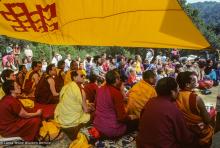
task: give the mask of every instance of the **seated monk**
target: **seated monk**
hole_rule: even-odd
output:
[[[64,85],[69,84],[67,83],[72,82],[71,73],[73,70],[78,70],[79,68],[77,61],[73,60],[72,60],[70,64],[70,68],[66,73],[64,81]]]
[[[185,120],[189,128],[199,125],[201,126],[201,131],[198,133],[200,138],[200,142],[201,146],[205,147],[205,146],[209,147],[210,144],[212,139],[213,133],[213,129],[210,124],[211,120],[204,104],[203,100],[197,94],[193,92],[193,90],[197,85],[197,79],[194,73],[193,72],[185,71],[187,72],[182,72],[178,74],[177,79],[177,81],[181,90],[176,101],[177,106],[182,113],[183,113]]]
[[[131,131],[136,129],[137,127],[137,122],[133,119],[137,119],[137,116],[133,115],[128,115],[128,113],[126,110],[126,106],[125,104],[123,95],[120,89],[116,86],[120,86],[121,82],[119,73],[115,70],[110,70],[112,71],[107,72],[105,79],[106,79],[106,84],[97,90],[96,103],[96,107],[94,121],[93,123],[95,128],[104,136],[110,138],[116,138],[121,136],[127,132],[129,130]],[[120,87],[123,88],[123,86]]]
[[[54,64],[51,64],[47,66],[46,71],[41,78],[36,87],[35,93],[36,101],[37,102],[41,104],[57,104],[59,101],[59,93],[57,93],[55,86],[55,79],[54,81],[53,77],[56,76],[56,68]]]
[[[84,82],[85,76],[82,72],[83,71],[77,70],[79,71],[72,71],[71,73],[72,79],[73,81],[65,85],[62,89],[60,93],[60,100],[56,107],[55,112],[54,118],[57,123],[59,123],[63,130],[71,140],[75,139],[80,128],[81,126],[90,121],[90,116],[89,112],[94,110],[93,106],[88,106],[86,102],[85,92],[81,88],[80,90],[80,85]]]
[[[40,72],[42,67],[42,65],[40,61],[33,61],[32,64],[32,69],[29,70],[26,75],[24,81],[22,88],[22,91],[26,96],[34,98],[35,97],[34,95],[36,87],[36,85],[37,85],[39,81],[41,76]]]
[[[9,69],[6,69],[2,71],[1,78],[4,83],[6,80],[14,80],[15,82],[16,78],[16,77],[13,70]],[[5,95],[5,94],[1,86],[0,91],[0,101]]]
[[[30,113],[26,112],[20,102],[16,99],[17,95],[21,93],[21,91],[20,87],[15,81],[11,80],[6,80],[8,81],[4,82],[2,87],[6,95],[0,100],[0,135],[4,137],[21,137],[23,140],[28,141],[34,141],[38,135],[39,129],[41,124],[41,120],[39,116],[42,114],[42,110],[40,110],[40,109],[33,113]]]
[[[127,106],[129,113],[133,114],[139,117],[140,117],[140,114],[144,106],[148,101],[151,98],[153,98],[157,96],[155,89],[153,86],[154,85],[155,85],[157,79],[155,74],[152,70],[148,70],[148,71],[143,72],[143,80],[142,80],[137,83],[129,90],[128,97],[128,104]]]
[[[62,60],[58,62],[58,66],[56,70],[57,72],[57,76],[56,74],[55,81],[56,91],[59,93],[64,85],[65,73],[64,72],[65,64],[64,60]]]
[[[25,76],[27,72],[26,66],[24,65],[20,65],[19,67],[19,71],[16,78],[16,82],[21,86],[23,86],[23,81],[24,83]]]
[[[23,107],[29,112],[35,112],[39,109],[43,109],[42,118],[45,119],[53,118],[54,114],[55,107],[52,103],[52,105],[45,105],[34,102],[34,108],[26,108],[26,106]],[[9,69],[7,69],[3,71],[1,77],[3,81],[10,80],[14,80],[15,82],[16,78],[15,75],[13,71]],[[31,97],[31,98],[23,94],[18,94],[17,97],[19,99],[28,99],[35,100],[35,98]],[[5,95],[5,94],[1,86],[0,91],[0,101]]]
[[[177,97],[178,93],[178,86],[174,78],[166,77],[159,80],[156,86],[156,90],[158,95],[155,99],[150,99],[143,109],[140,121],[139,131],[136,142],[137,142],[137,148],[197,148],[198,144],[198,139],[195,134],[188,129],[185,123],[182,113],[178,109],[174,103]]]
[[[92,75],[89,76],[89,82],[90,83],[86,84],[85,83],[84,90],[86,94],[86,98],[90,103],[94,103],[96,95],[96,92],[98,88],[97,81],[97,76],[92,74]]]

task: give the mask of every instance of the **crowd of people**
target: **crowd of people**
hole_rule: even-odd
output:
[[[49,65],[44,61],[32,61],[31,66],[26,63],[19,65],[18,73],[14,73],[13,68],[7,68],[3,70],[1,74],[2,84],[0,91],[0,135],[4,137],[9,137],[18,136],[22,138],[26,141],[35,141],[38,136],[39,129],[43,120],[54,119],[71,140],[75,139],[80,128],[91,124],[97,132],[102,136],[112,139],[117,138],[132,131],[138,130],[137,143],[137,147],[209,147],[214,133],[212,119],[207,111],[204,103],[202,99],[193,89],[202,89],[206,94],[210,92],[208,89],[214,86],[217,86],[220,79],[220,63],[211,59],[203,59],[199,58],[189,59],[181,57],[177,49],[173,49],[170,55],[165,55],[161,52],[155,56],[153,50],[149,50],[143,61],[141,55],[136,55],[135,58],[127,58],[123,55],[109,56],[105,54],[99,55],[93,57],[88,55],[82,60],[79,58],[75,59],[71,59],[71,55],[67,55],[65,61],[60,54],[56,53]],[[23,102],[24,98],[34,101],[34,106],[28,108]]]

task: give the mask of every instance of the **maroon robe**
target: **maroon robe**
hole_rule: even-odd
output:
[[[59,93],[63,87],[64,85],[64,80],[62,76],[62,75],[64,72],[64,71],[60,69],[56,70],[58,71],[58,73],[54,80],[55,80],[55,87],[57,92]]]
[[[54,97],[50,89],[50,86],[48,82],[48,78],[50,78],[50,76],[46,74],[44,74],[41,78],[36,87],[35,93],[36,101],[37,102],[41,104],[57,104],[59,101],[59,96],[56,96]]]
[[[94,103],[96,95],[96,92],[98,88],[98,85],[94,83],[89,83],[85,85],[84,90],[86,94],[86,99],[89,100],[90,103]]]
[[[26,118],[21,118],[19,115],[20,112],[22,107],[21,103],[15,98],[11,96],[6,96],[0,100],[0,135],[4,137],[20,137],[26,141],[31,141],[35,140],[35,139],[38,134],[41,123],[41,121],[40,117]]]
[[[142,113],[139,126],[139,131],[137,138],[137,147],[140,148],[151,148],[155,147],[172,148],[196,148],[198,143],[198,141],[197,137],[193,133],[189,131],[187,127],[182,114],[178,109],[175,104],[171,102],[171,98],[167,97],[157,97],[157,98],[149,100],[147,104],[145,106],[142,112]]]

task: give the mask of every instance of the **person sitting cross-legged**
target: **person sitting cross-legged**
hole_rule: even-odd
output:
[[[129,90],[128,95],[128,104],[127,106],[129,113],[137,116],[140,117],[141,110],[142,110],[144,106],[148,101],[149,99],[157,96],[155,89],[153,85],[155,85],[157,79],[156,78],[156,74],[152,71],[154,70],[150,70],[143,72],[143,80],[142,80],[137,83]]]
[[[31,141],[38,140],[35,138],[37,138],[41,123],[41,119],[40,117],[42,113],[42,110],[40,109],[33,113],[29,113],[24,109],[22,105],[17,98],[18,94],[22,93],[21,92],[21,88],[20,87],[15,81],[11,80],[7,80],[4,82],[2,87],[6,95],[0,100],[0,135],[4,137],[20,137],[24,140],[27,141]]]
[[[211,119],[207,111],[204,103],[201,97],[196,94],[193,90],[197,85],[197,79],[196,75],[192,72],[186,71],[187,72],[183,72],[179,73],[177,77],[177,81],[181,90],[180,91],[177,99],[176,100],[176,104],[179,109],[183,114],[188,127],[189,128],[199,125],[201,126],[201,130],[196,133],[200,136],[200,145],[204,147],[208,147],[210,146],[213,134],[213,129],[210,124],[211,123]]]
[[[90,121],[90,115],[89,113],[94,110],[94,107],[87,104],[86,100],[86,96],[84,91],[81,87],[82,82],[84,84],[85,76],[81,70],[77,70],[77,71],[73,70],[70,74],[72,79],[72,81],[65,85],[64,86],[61,90],[59,100],[60,100],[56,107],[55,112],[54,118],[56,122],[58,122],[63,130],[71,140],[75,139],[80,128]]]
[[[184,118],[182,114],[178,109],[174,103],[177,97],[178,93],[178,86],[174,78],[166,77],[159,80],[156,86],[156,91],[158,95],[157,97],[148,101],[144,107],[141,116],[139,126],[139,132],[137,138],[137,147],[140,148],[160,148],[158,147],[165,148],[196,148],[198,145],[198,139],[196,135],[187,128]],[[198,130],[200,128],[195,126],[194,130]]]
[[[56,90],[56,86],[55,81],[53,77],[56,76],[57,73],[56,68],[54,64],[49,64],[46,69],[46,73],[43,74],[41,78],[36,87],[35,93],[36,101],[37,102],[43,104],[57,104],[59,101],[59,94]]]
[[[119,86],[122,84],[120,80],[120,76],[118,72],[116,70],[112,70],[108,72],[107,73],[105,78],[106,80],[106,84],[97,90],[96,99],[96,107],[94,121],[94,127],[100,132],[103,137],[112,138],[116,138],[121,136],[127,132],[128,130],[131,131],[136,129],[138,121],[137,120],[137,116],[133,115],[129,115],[127,111],[126,110],[126,105],[124,101],[125,100],[121,91],[122,91],[123,86]]]

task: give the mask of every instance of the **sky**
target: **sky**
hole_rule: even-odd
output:
[[[187,0],[188,4],[189,3],[201,2],[208,1],[215,1],[220,2],[220,0]]]

